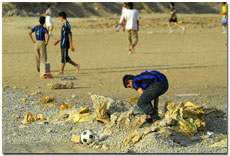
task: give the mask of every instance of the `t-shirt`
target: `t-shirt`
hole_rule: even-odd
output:
[[[176,13],[176,8],[174,7],[173,7],[170,9],[171,11],[170,10],[171,16],[172,19],[175,15]]]
[[[51,9],[47,9],[46,12],[47,15],[50,16],[52,15],[52,13]]]
[[[225,5],[223,6],[222,7],[222,13],[226,13],[227,15],[227,6]],[[226,15],[223,15],[222,18],[226,18]]]
[[[130,29],[137,30],[137,22],[140,18],[138,11],[135,9],[126,9],[125,14],[124,12],[123,19],[127,20],[126,21],[126,27],[124,27],[128,30]]]
[[[148,70],[146,71],[145,71],[135,76],[133,80],[132,84],[134,88],[134,89],[139,90],[137,89],[142,88],[143,90],[147,89],[150,84],[162,81],[162,80],[166,80],[167,79],[166,76],[158,71],[152,70],[153,71]]]
[[[120,18],[120,22],[118,23],[122,23],[123,21],[123,17],[127,9],[128,8],[124,8],[123,6],[122,11],[122,13]]]
[[[62,25],[61,34],[61,48],[67,48],[68,49],[70,45],[69,40],[69,36],[73,35],[72,34],[71,29],[71,27],[68,21],[66,22]]]
[[[36,26],[32,29],[32,32],[35,32],[36,40],[46,41],[45,40],[45,34],[48,33],[48,30],[44,27],[40,25]]]

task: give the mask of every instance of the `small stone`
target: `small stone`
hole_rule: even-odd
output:
[[[14,86],[13,89],[17,89],[17,86]]]
[[[12,118],[18,119],[20,116],[16,114],[12,114]]]
[[[47,134],[51,133],[53,131],[49,128],[47,128],[46,131]]]
[[[72,134],[71,141],[72,141],[76,143],[80,143],[80,136]]]
[[[25,103],[26,103],[27,99],[26,98],[22,98],[22,102]]]
[[[25,125],[20,125],[19,128],[21,129],[29,127]]]
[[[98,149],[102,148],[102,145],[98,145],[94,146],[96,149]]]
[[[17,133],[13,133],[12,135],[13,137],[18,136]]]
[[[40,86],[36,86],[37,89],[42,88]]]
[[[71,96],[73,99],[77,97],[75,94],[71,94],[73,95]]]
[[[105,151],[109,150],[109,145],[105,144],[103,144],[101,148]]]

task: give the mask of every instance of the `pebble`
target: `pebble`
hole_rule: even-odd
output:
[[[109,145],[105,144],[103,144],[101,148],[105,151],[109,150]]]
[[[75,94],[71,94],[73,95],[71,96],[73,99],[77,97]]]
[[[36,86],[37,89],[42,88],[40,86]]]
[[[17,89],[17,86],[14,86],[13,89]]]
[[[25,125],[20,125],[19,128],[22,129],[29,127]]]
[[[48,134],[52,132],[52,129],[48,128],[47,127],[46,132]]]
[[[12,118],[18,119],[20,116],[17,114],[12,114]]]

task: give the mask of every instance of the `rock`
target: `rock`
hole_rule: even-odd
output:
[[[12,116],[10,117],[17,119],[21,117],[17,114],[12,114]]]
[[[94,146],[96,149],[98,149],[102,148],[102,145],[98,145]]]
[[[27,99],[26,98],[22,98],[22,102],[25,103],[26,103]]]
[[[105,144],[103,144],[101,148],[105,151],[109,150],[109,145]]]
[[[156,126],[151,126],[151,131],[155,132],[160,130],[160,128]]]
[[[66,81],[63,81],[59,82],[52,82],[47,84],[47,86],[51,89],[70,89],[74,88],[74,83],[72,82]]]
[[[13,89],[17,89],[17,86],[14,86]]]
[[[39,119],[40,121],[44,120],[44,118],[43,114],[37,114],[36,118],[37,122]]]
[[[47,127],[46,132],[48,134],[52,132],[52,129],[48,128]]]
[[[36,86],[37,89],[42,88],[40,86]]]
[[[36,117],[37,116],[33,115],[33,113],[29,112],[25,114],[27,115],[24,116],[24,120],[20,122],[23,124],[31,123],[35,121],[36,121]]]
[[[53,98],[47,96],[45,97],[44,97],[41,99],[40,100],[41,103],[47,103],[57,101],[55,100],[57,99]]]
[[[71,94],[73,95],[71,96],[73,99],[77,97],[75,94]]]
[[[20,129],[27,128],[29,126],[21,125],[19,127]]]

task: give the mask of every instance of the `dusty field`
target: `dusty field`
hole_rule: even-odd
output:
[[[64,76],[55,76],[59,69],[60,63],[60,46],[53,46],[54,41],[60,37],[60,31],[61,23],[58,18],[54,18],[54,31],[47,48],[48,52],[48,61],[51,65],[51,69],[54,79],[41,79],[35,68],[35,59],[32,42],[27,35],[30,29],[33,26],[38,24],[38,18],[19,17],[3,18],[2,30],[2,81],[3,87],[15,88],[23,91],[29,94],[41,91],[42,95],[55,97],[59,100],[67,99],[71,99],[72,94],[76,94],[77,98],[71,101],[78,103],[91,102],[88,92],[96,93],[115,98],[128,99],[128,98],[138,96],[138,93],[124,88],[122,84],[122,77],[126,74],[137,74],[145,70],[150,69],[158,70],[165,74],[168,78],[170,87],[167,93],[161,97],[160,105],[167,100],[179,101],[184,99],[177,94],[198,94],[198,96],[186,97],[186,100],[191,100],[200,105],[218,106],[226,108],[227,104],[227,35],[221,33],[221,28],[219,25],[219,16],[215,15],[179,15],[186,27],[186,34],[182,35],[179,29],[175,29],[174,33],[169,35],[167,27],[163,19],[167,20],[167,15],[163,15],[145,16],[141,25],[139,35],[139,41],[134,55],[128,55],[127,48],[126,34],[122,32],[115,32],[115,25],[118,17],[108,18],[83,19],[75,18],[70,18],[68,22],[72,25],[74,52],[69,52],[71,58],[81,65],[80,73],[76,75],[74,69],[71,65],[67,64],[65,70]],[[45,85],[51,81],[57,81],[66,76],[74,76],[78,79],[71,81],[75,83],[75,88],[66,90],[51,90]],[[203,20],[203,25],[198,23]]]

